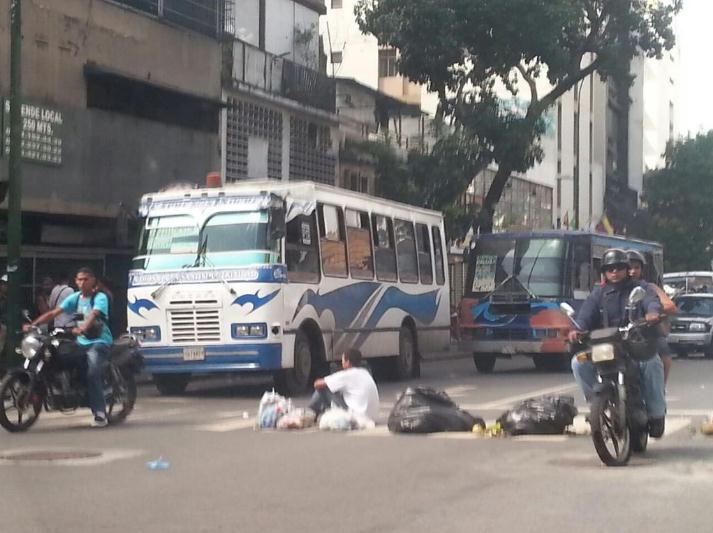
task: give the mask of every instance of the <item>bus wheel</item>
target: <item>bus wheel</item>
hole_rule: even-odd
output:
[[[420,367],[418,359],[418,354],[416,344],[412,330],[406,326],[401,326],[399,333],[399,353],[395,360],[394,369],[394,377],[398,380],[403,380],[415,377],[419,377],[420,373]]]
[[[179,395],[184,392],[190,380],[190,374],[153,374],[152,376],[155,386],[161,395]]]
[[[313,367],[312,352],[308,337],[301,329],[296,336],[294,350],[294,367],[289,369],[284,369],[278,372],[275,376],[275,383],[276,387],[281,394],[288,396],[298,395],[307,392],[311,384],[310,381]]]
[[[496,356],[492,355],[474,354],[473,359],[477,370],[481,373],[491,373],[494,368],[496,360]]]

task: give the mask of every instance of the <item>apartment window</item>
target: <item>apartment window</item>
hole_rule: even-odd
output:
[[[342,54],[344,54],[340,51],[336,51],[338,52],[332,52],[331,55],[331,60],[332,64],[341,64],[342,62]]]
[[[383,49],[379,51],[379,77],[392,77],[398,75],[396,49]]]
[[[371,246],[371,236],[369,224],[369,216],[365,213],[347,209],[345,213],[349,261],[350,271],[353,278],[358,279],[373,279],[374,274],[373,261]]]
[[[322,257],[322,268],[325,275],[330,276],[347,277],[346,243],[342,212],[341,208],[325,205],[318,206],[319,217],[320,241]]]
[[[378,215],[372,215],[372,219],[374,250],[376,271],[378,279],[384,281],[396,281],[397,277],[396,272],[396,259],[394,247],[393,224],[390,218]]]
[[[340,9],[343,7],[343,3],[342,0],[331,0],[331,8],[334,9]]]

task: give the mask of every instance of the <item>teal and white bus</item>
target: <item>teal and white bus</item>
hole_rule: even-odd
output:
[[[240,182],[216,188],[177,188],[143,196],[139,211],[144,220],[138,252],[129,275],[127,320],[131,331],[143,336],[142,349],[147,369],[161,393],[172,394],[183,392],[192,375],[226,372],[272,372],[279,388],[290,395],[306,391],[316,376],[349,347],[358,347],[366,358],[379,358],[390,365],[396,378],[418,377],[421,354],[447,351],[450,340],[449,291],[443,221],[439,213],[315,183],[262,180]]]

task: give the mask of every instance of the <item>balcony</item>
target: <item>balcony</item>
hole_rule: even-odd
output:
[[[228,76],[232,81],[298,102],[301,104],[331,113],[335,113],[335,104],[336,86],[334,80],[319,72],[279,56],[264,51],[240,40],[235,40],[225,46],[231,46],[232,60],[227,63],[232,65],[232,74]]]

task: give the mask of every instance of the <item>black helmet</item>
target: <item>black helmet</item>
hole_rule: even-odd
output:
[[[641,263],[642,267],[646,265],[646,260],[643,254],[635,250],[628,250],[627,253],[629,264],[633,261],[637,261]]]
[[[607,250],[606,250],[603,256],[601,264],[601,268],[602,272],[609,266],[616,265],[623,265],[628,268],[629,263],[629,259],[626,252],[624,250],[616,248],[612,248]]]

